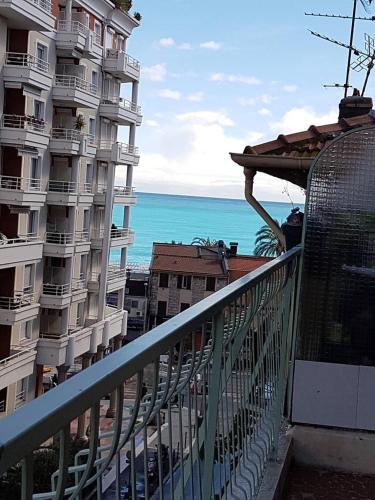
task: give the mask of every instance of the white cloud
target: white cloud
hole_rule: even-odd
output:
[[[158,44],[160,47],[167,48],[171,47],[175,45],[175,42],[173,38],[169,37],[165,38],[161,38],[158,42]]]
[[[263,133],[256,131],[249,131],[246,138],[248,142],[249,145],[254,145],[259,142],[259,140],[263,138]]]
[[[181,50],[192,50],[192,45],[190,43],[184,42],[180,44],[179,44],[177,48]]]
[[[156,64],[152,66],[147,67],[143,67],[142,72],[142,78],[153,81],[164,81],[167,73],[166,67],[167,66],[163,63],[159,64]]]
[[[260,80],[253,76],[247,76],[239,74],[238,74],[215,73],[211,75],[209,79],[212,81],[218,82],[241,83],[249,85],[258,85],[262,82]]]
[[[333,123],[337,121],[337,111],[332,109],[329,113],[321,114],[317,113],[311,106],[304,106],[306,107],[293,108],[285,113],[280,121],[275,123],[270,126],[271,130],[277,133],[283,133],[283,134],[305,130],[311,125],[316,125]]]
[[[257,113],[261,116],[271,116],[272,112],[267,108],[262,108],[257,111]]]
[[[223,113],[216,111],[197,111],[195,112],[191,112],[180,114],[176,116],[177,121],[182,122],[189,123],[192,125],[218,125],[222,127],[230,126],[228,127],[234,126],[233,120],[228,117]]]
[[[272,96],[268,94],[262,94],[262,95],[255,97],[248,98],[246,97],[240,97],[236,100],[241,106],[246,107],[250,107],[256,105],[257,103],[268,104],[269,104],[276,99]]]
[[[174,100],[180,100],[181,98],[181,93],[178,91],[167,89],[162,89],[158,94],[159,97],[161,97]]]
[[[159,126],[159,123],[157,121],[153,120],[149,119],[151,120],[146,120],[145,123],[146,126],[154,128]]]
[[[289,93],[295,92],[298,88],[298,86],[293,84],[287,84],[282,86],[282,90]]]
[[[187,100],[191,101],[192,102],[200,102],[203,100],[203,96],[204,96],[203,92],[199,91],[194,93],[193,93],[187,96]]]
[[[222,43],[214,41],[209,41],[200,43],[200,48],[212,50],[218,50],[222,47]]]

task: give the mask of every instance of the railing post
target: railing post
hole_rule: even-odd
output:
[[[219,314],[215,315],[213,323],[213,329],[214,341],[208,398],[207,419],[208,425],[204,445],[205,461],[202,481],[203,489],[202,499],[211,499],[214,460],[214,448],[215,444],[217,423],[219,402],[220,398],[221,382],[222,358],[222,347],[224,332],[224,315],[222,310]]]

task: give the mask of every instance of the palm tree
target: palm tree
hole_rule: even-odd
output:
[[[266,256],[273,257],[281,255],[283,248],[282,244],[279,239],[268,225],[264,225],[257,231],[256,236],[254,252],[254,255],[259,256]],[[279,228],[280,226],[279,221],[275,220],[275,222]]]
[[[201,237],[196,237],[192,240],[191,244],[205,247],[213,247],[217,246],[218,242],[214,239],[210,239],[210,237],[205,238]]]

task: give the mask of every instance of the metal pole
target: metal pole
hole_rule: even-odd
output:
[[[350,36],[348,58],[346,76],[345,84],[344,97],[347,97],[347,93],[349,84],[349,78],[351,61],[352,47],[353,40],[354,36],[355,20],[356,10],[357,4],[357,0],[353,0],[353,11]]]

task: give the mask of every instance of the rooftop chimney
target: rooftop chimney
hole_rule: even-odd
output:
[[[341,99],[339,106],[339,119],[344,118],[349,118],[362,115],[368,114],[372,109],[373,103],[372,98],[368,97],[363,97],[358,95],[354,95]]]
[[[239,242],[230,242],[230,254],[231,256],[235,256],[237,255],[238,243]]]

